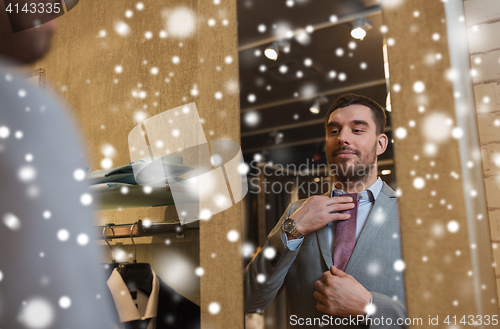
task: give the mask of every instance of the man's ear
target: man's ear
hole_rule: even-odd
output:
[[[385,134],[380,134],[378,137],[377,144],[377,148],[376,155],[378,156],[384,153],[387,148],[388,144],[388,136]]]

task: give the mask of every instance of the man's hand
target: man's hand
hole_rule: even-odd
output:
[[[350,215],[338,213],[340,211],[351,209],[354,207],[354,203],[350,203],[353,201],[351,197],[340,197],[312,196],[305,201],[290,217],[295,221],[296,228],[301,234],[306,235],[323,227],[332,221],[349,219]],[[287,238],[291,239],[296,238],[289,234]]]
[[[351,316],[366,315],[365,308],[371,302],[371,293],[359,283],[356,279],[333,266],[330,271],[324,272],[321,280],[316,281],[315,288],[318,290],[314,292],[314,296],[318,301],[316,307],[318,311],[330,314],[330,315],[346,317]]]

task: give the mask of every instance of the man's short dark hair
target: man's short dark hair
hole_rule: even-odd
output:
[[[373,118],[376,125],[376,129],[377,135],[383,134],[385,130],[386,119],[386,115],[384,109],[376,102],[368,97],[349,93],[342,95],[335,101],[327,112],[325,119],[325,130],[326,130],[330,115],[337,109],[340,108],[346,107],[350,105],[357,105],[355,104],[366,106],[372,110]]]

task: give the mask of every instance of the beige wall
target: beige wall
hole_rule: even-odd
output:
[[[83,0],[71,11],[58,19],[58,29],[49,55],[33,67],[45,69],[48,89],[60,95],[72,110],[72,115],[81,131],[88,156],[88,164],[92,171],[101,169],[100,163],[105,156],[102,151],[104,144],[111,144],[116,151],[111,158],[114,167],[127,164],[130,160],[127,137],[131,129],[138,124],[134,115],[140,110],[148,117],[187,103],[196,102],[207,140],[214,139],[229,139],[239,143],[238,70],[236,1],[197,1],[191,0],[145,1],[143,10],[136,10],[136,1],[109,1]],[[201,306],[203,328],[243,328],[243,311],[240,243],[227,241],[228,230],[240,231],[240,207],[238,205],[201,223],[200,235],[191,232],[182,239],[171,236],[138,239],[138,261],[149,262],[167,281],[172,272],[189,277],[190,286],[171,284],[174,288]],[[148,218],[155,222],[165,222],[175,219],[165,207],[100,212],[95,224],[114,223],[131,223],[140,218]],[[174,38],[171,32],[166,38],[160,38],[159,31],[167,30],[162,12],[180,7],[188,8],[194,12],[196,19],[196,29],[192,35],[183,39]],[[116,34],[114,26],[121,20],[130,27],[130,34],[126,37]],[[210,314],[208,308],[211,303],[220,304],[219,314]],[[146,91],[146,98],[133,98],[132,90]],[[204,269],[204,274],[200,279],[192,273],[198,265]],[[123,249],[131,253],[130,241],[123,238]],[[110,251],[103,245],[103,254],[109,261]],[[124,12],[129,9],[133,11],[133,17],[127,19]],[[123,66],[123,72],[119,74],[114,71],[117,65]],[[151,74],[151,67],[158,67],[158,75]],[[144,37],[147,31],[153,32],[151,40]],[[222,92],[222,99],[215,99],[215,92]],[[176,64],[171,60],[178,55],[181,61]],[[208,19],[215,19],[215,26],[209,26]],[[190,92],[197,85],[198,96]],[[225,60],[228,55],[233,59],[229,64]],[[170,239],[170,246],[165,243],[165,239]],[[186,262],[187,270],[180,267]],[[183,24],[178,24],[177,28],[184,28]],[[105,36],[100,36],[101,31],[105,31]]]
[[[471,65],[473,69],[473,77],[479,134],[483,163],[484,181],[486,190],[488,213],[490,223],[494,260],[496,264],[500,264],[500,250],[497,246],[500,241],[500,37],[500,2],[496,0],[466,0],[464,2],[468,32],[469,48],[471,56]],[[497,287],[500,287],[500,269],[496,266]]]

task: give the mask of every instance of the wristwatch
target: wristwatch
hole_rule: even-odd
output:
[[[285,231],[283,232],[289,233],[295,237],[296,238],[302,238],[305,236],[299,232],[296,228],[295,222],[291,217],[287,217],[283,223],[282,228]]]

